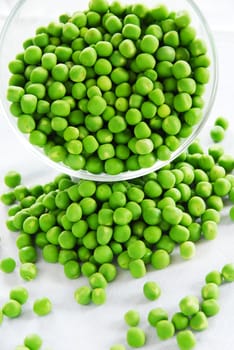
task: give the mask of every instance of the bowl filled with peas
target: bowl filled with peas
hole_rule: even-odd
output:
[[[184,151],[199,133],[208,118],[215,96],[217,81],[217,61],[211,33],[203,15],[192,0],[163,1],[159,4],[148,0],[141,3],[134,0],[122,1],[92,0],[78,4],[71,0],[52,2],[44,0],[32,4],[32,0],[23,0],[18,2],[8,19],[1,33],[0,44],[2,53],[0,59],[0,74],[2,78],[0,102],[4,114],[17,134],[41,159],[58,170],[77,178],[105,181],[117,181],[139,177],[163,167]]]

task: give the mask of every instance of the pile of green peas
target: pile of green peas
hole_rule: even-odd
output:
[[[222,267],[220,272],[216,270],[212,271],[206,275],[205,280],[206,284],[201,288],[201,302],[198,297],[189,295],[181,299],[179,303],[180,311],[173,314],[170,320],[167,311],[161,307],[157,307],[150,310],[147,317],[148,322],[155,330],[158,338],[163,341],[167,340],[176,335],[177,344],[180,350],[192,350],[196,345],[196,338],[194,332],[199,332],[205,330],[208,326],[208,318],[216,315],[219,311],[219,305],[217,301],[219,294],[219,286],[223,283],[234,282],[234,263],[228,263]],[[139,348],[144,346],[147,341],[147,335],[143,328],[139,327],[140,319],[140,315],[138,311],[134,310],[130,310],[125,313],[124,318],[125,322],[129,327],[126,333],[126,341],[129,346],[133,348]],[[146,282],[143,288],[143,292],[148,300],[152,300],[145,293],[145,287],[153,287],[161,288],[154,282]],[[115,344],[109,350],[126,350],[125,346],[120,344]]]
[[[220,220],[220,213],[227,198],[233,202],[234,177],[232,173],[234,166],[234,158],[226,154],[220,146],[211,145],[207,155],[197,140],[189,146],[188,152],[182,154],[173,162],[157,172],[129,182],[125,181],[114,183],[97,183],[83,179],[76,183],[67,175],[59,175],[51,182],[44,185],[38,185],[28,188],[23,185],[18,185],[0,197],[2,202],[11,206],[8,211],[7,228],[14,232],[20,231],[16,241],[24,278],[32,279],[36,277],[37,247],[41,248],[44,261],[51,263],[59,263],[63,266],[65,275],[71,279],[78,278],[81,274],[91,279],[98,273],[104,276],[105,280],[109,282],[116,278],[116,264],[123,269],[128,270],[135,279],[145,276],[149,263],[156,269],[163,269],[169,265],[174,248],[179,245],[182,259],[191,259],[195,253],[195,243],[202,239],[213,240],[217,234],[217,226]],[[105,300],[104,286],[91,284],[91,289],[103,288],[98,304]]]
[[[64,163],[68,167],[74,170],[84,169],[95,174],[105,173],[115,175],[129,170],[133,171],[143,168],[151,167],[158,160],[169,160],[172,152],[180,146],[181,140],[188,137],[193,131],[193,127],[201,121],[204,102],[202,96],[209,79],[209,68],[210,62],[205,41],[197,37],[196,30],[192,27],[190,15],[186,11],[170,12],[165,5],[158,5],[150,9],[143,4],[124,5],[116,0],[110,4],[105,0],[91,0],[87,11],[61,15],[58,22],[50,22],[48,26],[37,28],[35,36],[23,42],[23,52],[18,54],[9,64],[10,76],[7,98],[10,102],[10,111],[17,119],[17,126],[22,133],[29,134],[29,142],[35,146],[40,147],[51,160]]]

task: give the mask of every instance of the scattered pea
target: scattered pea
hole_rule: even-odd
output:
[[[156,327],[156,331],[158,336],[160,340],[166,340],[170,338],[174,335],[175,331],[175,330],[174,326],[172,322],[168,320],[162,320],[158,322],[157,321]]]
[[[38,273],[36,265],[33,263],[28,262],[26,263],[21,264],[20,269],[20,275],[24,280],[29,281],[33,280],[37,277],[37,273]]]
[[[75,291],[74,295],[76,300],[78,304],[85,305],[89,304],[91,301],[91,295],[92,291],[90,287],[88,286],[82,286]]]
[[[124,316],[124,319],[127,325],[131,327],[135,327],[139,325],[140,319],[140,315],[138,311],[134,310],[130,310],[126,312]]]
[[[41,348],[42,344],[42,340],[40,336],[36,334],[32,333],[34,334],[31,334],[27,335],[24,339],[24,345],[30,349],[31,350],[39,350]]]
[[[49,314],[52,310],[52,304],[51,302],[48,298],[44,297],[43,298],[35,300],[33,304],[33,309],[34,313],[38,315],[39,316],[44,316]]]
[[[28,299],[28,293],[27,289],[21,286],[11,289],[9,296],[11,300],[15,300],[21,304],[25,304]]]
[[[196,345],[196,339],[192,331],[188,330],[184,330],[179,332],[178,331],[176,338],[178,346],[180,350],[189,350],[193,349]]]
[[[159,298],[161,294],[161,290],[159,286],[156,282],[152,281],[149,281],[145,283],[143,287],[143,292],[146,298],[150,300],[155,300]]]
[[[10,171],[5,175],[4,180],[5,184],[9,187],[11,188],[15,188],[16,186],[20,185],[21,180],[21,176],[18,172],[14,171]]]
[[[127,340],[128,345],[134,348],[144,347],[146,341],[146,337],[144,332],[141,328],[137,327],[130,327],[127,332],[126,340]]]
[[[223,266],[221,273],[224,280],[224,281],[229,282],[233,282],[234,280],[234,264],[227,264]]]
[[[199,301],[197,297],[193,296],[187,296],[181,300],[179,304],[181,312],[186,316],[191,316],[195,314],[199,311]]]
[[[9,300],[8,302],[3,305],[2,310],[3,314],[9,318],[15,318],[19,317],[22,311],[21,306],[21,305],[18,301],[14,300]]]
[[[202,297],[204,300],[209,299],[218,299],[219,295],[219,290],[217,284],[213,283],[208,283],[204,286],[203,287],[201,293]]]
[[[11,273],[15,270],[16,264],[15,260],[12,258],[5,258],[0,261],[0,268],[3,272],[7,273]]]

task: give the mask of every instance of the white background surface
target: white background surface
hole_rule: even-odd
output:
[[[197,246],[197,255],[192,261],[184,262],[175,253],[172,265],[164,271],[151,271],[143,278],[139,280],[132,279],[128,272],[121,272],[118,277],[107,289],[107,301],[105,305],[100,307],[91,306],[83,307],[76,304],[73,297],[74,290],[85,283],[84,279],[70,281],[64,277],[62,267],[38,262],[39,276],[35,281],[28,283],[23,282],[18,275],[18,269],[12,274],[8,275],[0,274],[0,307],[8,298],[8,293],[11,288],[17,285],[24,285],[28,288],[30,295],[29,301],[23,308],[23,314],[19,319],[11,320],[5,319],[0,329],[0,350],[14,350],[17,345],[22,343],[24,336],[32,332],[40,334],[44,340],[43,349],[64,350],[72,349],[83,350],[108,350],[113,343],[125,343],[125,333],[127,328],[124,324],[123,315],[128,309],[133,308],[139,310],[142,318],[140,326],[147,331],[148,339],[147,344],[143,349],[176,350],[175,339],[164,342],[159,342],[153,329],[148,326],[146,320],[148,311],[152,308],[158,306],[165,307],[171,315],[178,310],[178,301],[187,294],[199,295],[206,273],[213,269],[219,269],[226,263],[234,261],[234,237],[233,226],[228,217],[228,207],[223,212],[218,238],[214,241],[208,242],[200,242]],[[200,137],[204,145],[210,145],[209,129],[217,116],[222,115],[229,119],[230,127],[223,145],[229,153],[234,154],[234,125],[233,121],[234,79],[233,59],[234,55],[234,26],[233,22],[234,4],[232,0],[215,1],[209,0],[200,0],[196,2],[200,7],[212,29],[219,57],[219,68],[220,76],[217,97],[209,120]],[[27,185],[41,183],[51,180],[56,173],[45,165],[40,163],[36,157],[23,146],[9,127],[4,118],[0,115],[0,191],[4,191],[3,180],[4,173],[11,169],[19,170],[23,176],[23,180]],[[204,332],[197,334],[197,350],[222,350],[234,350],[234,285],[222,285],[220,300],[221,312],[215,317],[209,319],[209,329]],[[7,216],[5,207],[0,205],[0,259],[7,256],[17,257],[17,251],[15,247],[16,234],[8,232],[5,226],[5,221]],[[53,303],[53,312],[46,317],[40,318],[34,315],[32,311],[33,300],[47,295]],[[142,289],[145,280],[156,280],[162,288],[162,297],[156,302],[147,302],[143,296]],[[0,0],[0,26],[2,26],[6,17],[15,1],[11,0]]]

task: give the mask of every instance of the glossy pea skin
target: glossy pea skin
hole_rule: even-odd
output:
[[[33,309],[34,313],[38,315],[39,316],[44,316],[48,314],[52,311],[52,306],[51,302],[48,298],[44,297],[43,298],[35,300],[33,304]]]
[[[40,336],[34,333],[30,334],[28,334],[24,339],[24,345],[30,349],[33,350],[39,350],[41,348],[42,344],[42,340]]]
[[[140,328],[136,327],[132,327],[128,329],[126,337],[127,341],[127,342],[131,347],[138,348],[144,346],[146,339],[144,331]]]
[[[21,305],[18,301],[14,300],[10,300],[4,304],[2,308],[2,311],[5,316],[9,318],[15,318],[19,317],[22,311],[21,306]]]

